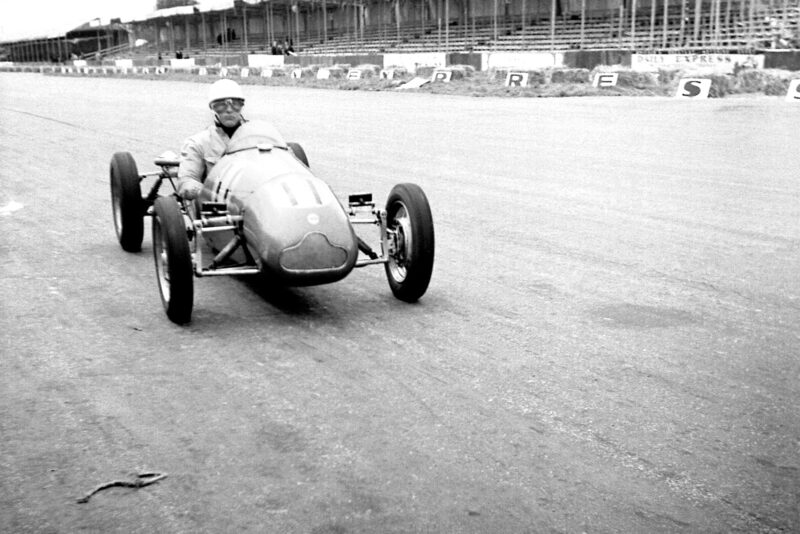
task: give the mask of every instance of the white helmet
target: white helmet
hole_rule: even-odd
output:
[[[235,81],[228,79],[221,79],[212,84],[209,89],[209,105],[216,100],[228,99],[227,98],[244,100],[244,96],[241,87]]]

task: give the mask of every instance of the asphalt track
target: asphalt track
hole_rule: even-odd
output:
[[[796,147],[800,107],[767,97],[684,102],[664,98],[506,99],[248,87],[248,117],[272,120],[288,138],[302,143],[316,172],[340,194],[369,190],[382,200],[397,181],[421,184],[433,205],[438,252],[430,291],[414,306],[393,299],[381,268],[359,270],[335,285],[298,289],[261,288],[248,279],[217,278],[197,280],[194,319],[188,328],[172,325],[161,310],[147,235],[142,254],[123,253],[114,239],[108,191],[108,164],[113,151],[131,151],[144,172],[157,154],[178,144],[207,122],[203,85],[178,82],[48,77],[32,74],[0,74],[0,524],[4,532],[477,532],[796,532],[800,530],[800,155]],[[83,505],[75,501],[97,485],[143,471],[166,472],[169,477],[144,489],[104,489]]]

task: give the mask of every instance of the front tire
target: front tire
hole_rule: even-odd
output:
[[[391,191],[386,203],[387,219],[387,228],[391,233],[393,244],[385,268],[389,285],[395,297],[406,302],[415,302],[426,292],[431,278],[434,258],[434,229],[431,211],[427,198],[421,188],[414,183],[397,184]]]
[[[144,204],[141,193],[140,178],[134,159],[129,152],[117,152],[112,157],[110,168],[110,179],[113,219],[118,240],[123,250],[130,252],[140,251],[143,238],[144,226]]]
[[[308,168],[310,168],[309,162],[304,150],[300,144],[295,142],[287,142],[287,145],[293,154]]]
[[[191,253],[184,218],[174,198],[170,197],[158,197],[154,204],[152,231],[153,248],[157,280],[162,303],[170,320],[178,324],[184,324],[190,322],[193,305],[193,270]]]

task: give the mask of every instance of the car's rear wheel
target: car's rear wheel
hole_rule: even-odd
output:
[[[396,298],[407,302],[415,302],[426,292],[431,278],[434,258],[434,229],[431,211],[427,198],[421,188],[414,183],[397,184],[389,194],[386,207],[387,215],[387,226],[390,236],[390,247],[388,261],[385,265],[389,285]]]
[[[154,204],[152,231],[153,248],[157,280],[162,303],[169,319],[178,324],[188,323],[191,319],[193,304],[193,270],[191,252],[184,218],[176,201],[171,197],[159,197]]]
[[[129,152],[117,152],[112,157],[110,168],[110,180],[113,217],[115,229],[119,243],[124,250],[134,252],[141,250],[144,228],[144,204],[141,194],[140,179],[134,159]]]
[[[309,162],[307,157],[302,147],[299,143],[293,142],[287,142],[287,145],[294,154],[306,167],[310,168]]]

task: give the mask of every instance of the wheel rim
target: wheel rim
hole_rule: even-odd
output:
[[[389,227],[394,231],[394,251],[390,254],[388,262],[389,271],[393,279],[398,282],[403,282],[407,275],[407,266],[412,259],[410,255],[413,238],[408,210],[404,203],[398,201]]]
[[[118,237],[120,236],[122,229],[123,221],[122,223],[121,204],[121,197],[118,186],[112,186],[112,204],[113,218],[116,232]]]
[[[156,238],[153,243],[156,268],[156,273],[160,292],[165,302],[168,303],[170,299],[170,292],[169,269],[167,251],[164,245],[164,238],[160,220],[154,216],[153,223],[156,230],[152,233]]]

